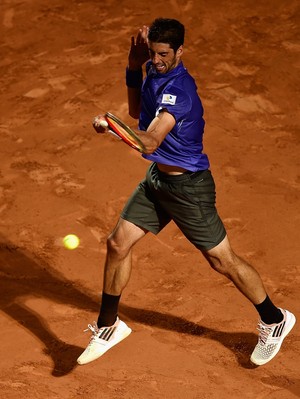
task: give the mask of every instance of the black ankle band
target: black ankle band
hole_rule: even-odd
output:
[[[97,323],[98,327],[110,326],[114,324],[117,318],[118,314],[118,308],[121,295],[117,296],[112,295],[104,293],[102,295],[102,299],[100,312]]]
[[[262,321],[267,324],[269,324],[280,323],[283,319],[283,315],[280,309],[276,307],[270,299],[268,295],[267,295],[264,301],[258,305],[254,305],[258,312],[260,316]]]

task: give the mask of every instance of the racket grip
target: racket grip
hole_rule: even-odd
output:
[[[107,121],[99,116],[96,116],[93,121],[93,126],[95,129],[97,133],[103,133],[105,132],[108,125]]]
[[[108,125],[107,121],[103,120],[102,119],[99,123],[100,126],[105,128],[109,126]]]

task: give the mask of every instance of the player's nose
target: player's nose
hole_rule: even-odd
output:
[[[158,54],[154,54],[152,58],[152,62],[155,64],[158,64],[160,62],[160,58]]]

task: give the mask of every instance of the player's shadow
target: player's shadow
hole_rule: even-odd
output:
[[[26,305],[26,300],[33,298],[46,298],[57,303],[65,304],[69,304],[78,308],[98,311],[98,307],[97,300],[83,293],[61,274],[47,263],[20,249],[12,243],[8,241],[0,235],[0,309],[39,339],[45,346],[44,352],[52,358],[54,365],[52,375],[58,376],[68,374],[76,365],[76,359],[82,351],[82,348],[65,343],[52,332],[47,322],[48,314],[39,314]],[[70,329],[70,334],[75,333]]]
[[[66,304],[82,309],[98,312],[99,306],[97,298],[84,293],[83,287],[69,281],[61,274],[47,263],[20,249],[0,236],[0,288],[1,292],[0,301],[0,309],[39,339],[45,346],[45,351],[54,361],[53,375],[60,376],[67,374],[73,370],[76,365],[76,360],[83,348],[68,344],[57,337],[51,330],[46,315],[37,314],[34,310],[25,305],[24,298],[46,298],[57,303]],[[196,324],[185,319],[168,314],[121,305],[120,312],[123,316],[137,322],[185,334],[195,335],[203,338],[217,341],[233,352],[241,366],[248,368],[251,367],[248,360],[250,354],[256,342],[256,335],[252,333],[223,332]],[[70,328],[70,334],[75,333]]]
[[[214,340],[220,343],[234,353],[240,365],[245,368],[257,368],[249,360],[251,352],[252,352],[257,342],[257,336],[252,333],[241,333],[220,331],[194,323],[183,318],[172,315],[150,310],[139,309],[130,307],[123,304],[120,307],[120,311],[130,319],[140,323],[166,330],[174,331],[183,334],[198,336],[205,339]],[[201,347],[201,343],[199,341],[199,348]]]

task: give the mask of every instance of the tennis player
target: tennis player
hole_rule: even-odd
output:
[[[278,352],[284,339],[295,325],[295,316],[287,310],[276,307],[267,294],[258,272],[235,253],[231,247],[223,224],[217,212],[215,204],[215,186],[207,156],[203,151],[203,138],[204,128],[203,109],[194,80],[182,63],[185,28],[178,20],[158,18],[149,27],[143,26],[139,31],[136,38],[132,38],[126,77],[128,92],[129,115],[139,119],[139,130],[136,131],[146,148],[143,156],[151,162],[144,180],[140,182],[125,206],[115,228],[108,238],[101,307],[98,320],[88,327],[92,334],[90,341],[86,349],[77,360],[79,364],[86,364],[98,358],[130,334],[131,330],[118,316],[118,306],[122,292],[129,280],[131,269],[131,254],[133,246],[149,232],[157,235],[172,219],[187,238],[204,256],[212,268],[232,281],[237,288],[255,307],[259,315],[258,332],[258,342],[249,360],[256,365],[262,365],[270,361]],[[145,63],[146,75],[143,81],[143,67]],[[99,132],[105,132],[105,128],[99,127]]]

